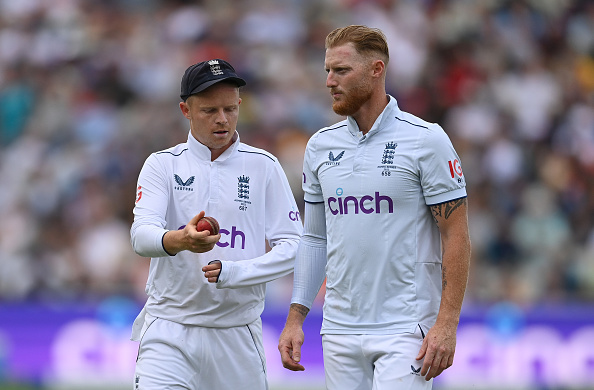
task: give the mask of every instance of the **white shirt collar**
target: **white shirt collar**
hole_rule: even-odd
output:
[[[386,95],[389,97],[389,101],[387,105],[374,122],[374,124],[366,135],[369,136],[377,132],[393,121],[399,110],[396,99],[390,95]],[[348,115],[347,120],[347,127],[352,134],[360,140],[363,136],[354,118]]]
[[[211,161],[211,150],[205,145],[201,143],[194,137],[190,130],[188,137],[188,145],[189,151],[201,161]],[[233,143],[214,161],[223,161],[227,159],[233,152],[237,148],[240,143],[240,139],[239,135],[236,130],[233,137]]]

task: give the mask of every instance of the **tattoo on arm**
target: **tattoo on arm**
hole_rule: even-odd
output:
[[[305,317],[308,314],[309,310],[308,308],[300,304],[294,303],[290,305],[290,307],[291,309],[297,311],[297,312]]]
[[[446,267],[444,265],[442,268],[442,291],[446,289],[447,285],[446,271]]]
[[[462,205],[466,203],[466,198],[458,199],[442,203],[430,206],[430,209],[434,220],[438,225],[438,221],[437,217],[443,216],[446,220],[450,217],[454,210],[455,210]]]
[[[438,221],[437,216],[441,216],[442,208],[442,204],[439,204],[430,206],[430,207],[433,219],[438,226]]]

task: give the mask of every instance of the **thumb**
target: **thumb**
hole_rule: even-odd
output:
[[[295,362],[300,362],[301,360],[301,346],[297,344],[298,345],[293,345],[293,360],[297,361]]]
[[[193,217],[188,224],[191,225],[196,225],[199,220],[204,217],[205,213],[206,212],[202,211],[201,212]]]

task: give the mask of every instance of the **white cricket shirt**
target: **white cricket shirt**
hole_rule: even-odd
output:
[[[293,270],[295,254],[302,229],[298,209],[283,169],[275,157],[268,152],[241,143],[237,132],[235,142],[220,156],[211,163],[211,152],[206,146],[198,142],[190,133],[187,142],[150,155],[147,159],[139,175],[131,236],[133,246],[138,254],[151,258],[146,291],[148,299],[133,328],[133,339],[138,339],[146,314],[184,324],[212,327],[228,327],[244,325],[252,322],[260,316],[264,308],[265,282],[289,274]],[[221,238],[212,251],[204,253],[181,252],[170,257],[163,248],[162,237],[169,230],[180,229],[202,210],[219,221]],[[201,268],[214,259],[222,260],[222,271],[216,286],[206,280]],[[266,239],[273,249],[266,254]]]
[[[439,231],[428,206],[467,196],[459,158],[446,134],[440,126],[426,122],[399,109],[395,99],[391,97],[389,103],[367,134],[363,136],[352,117],[315,133],[308,142],[304,162],[304,187],[306,203],[325,203],[327,246],[327,279],[322,333],[351,334],[383,334],[413,331],[421,323],[426,329],[434,324],[440,303],[441,291],[441,244]],[[293,301],[298,302],[301,297],[294,297]]]

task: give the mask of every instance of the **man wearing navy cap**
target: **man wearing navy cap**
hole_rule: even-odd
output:
[[[268,389],[260,316],[264,307],[265,283],[291,273],[302,227],[296,204],[284,172],[275,156],[240,142],[236,128],[241,100],[238,89],[246,84],[229,63],[218,58],[189,66],[182,77],[179,108],[191,125],[187,142],[152,154],[147,159],[139,175],[130,240],[137,254],[151,258],[146,291],[149,298],[133,325],[132,340],[140,341],[135,376],[135,389]],[[206,215],[216,218],[220,225],[219,235],[196,230],[197,221]],[[266,241],[272,249],[266,253]]]

